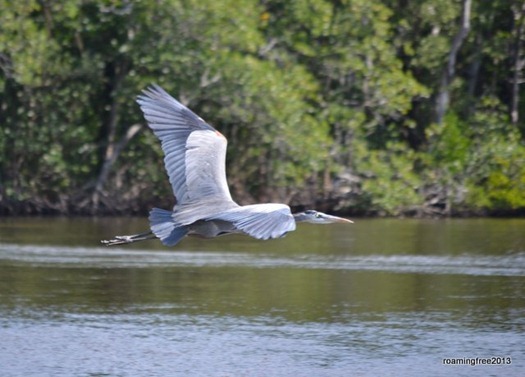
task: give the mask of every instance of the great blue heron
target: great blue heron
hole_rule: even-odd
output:
[[[160,140],[165,157],[164,162],[176,200],[176,204],[172,211],[154,208],[149,213],[150,231],[133,235],[117,236],[113,239],[101,241],[107,245],[125,244],[158,237],[166,247],[176,245],[185,235],[194,235],[210,238],[225,234],[243,233],[262,240],[281,237],[296,228],[296,222],[308,222],[317,224],[342,223],[352,223],[351,220],[329,215],[312,210],[292,214],[289,205],[272,203],[241,206],[234,202],[229,191],[226,178],[225,167],[227,140],[223,135],[186,107],[172,97],[159,86],[153,85],[138,96],[137,101],[143,112],[149,126]]]

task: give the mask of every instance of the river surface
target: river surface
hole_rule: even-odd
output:
[[[302,225],[282,240],[260,241],[237,235],[208,240],[187,238],[174,248],[165,248],[156,240],[118,247],[101,247],[99,239],[146,230],[146,219],[103,218],[0,218],[0,376],[9,376],[326,376],[525,376],[525,219],[384,220],[357,219],[354,225]]]

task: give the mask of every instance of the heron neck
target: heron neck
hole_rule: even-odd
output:
[[[299,212],[299,213],[292,214],[296,223],[299,222],[303,222],[307,221],[307,217],[303,212]]]

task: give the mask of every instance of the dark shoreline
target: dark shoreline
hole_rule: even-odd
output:
[[[478,218],[520,218],[525,217],[525,208],[521,208],[510,210],[489,210],[483,209],[453,210],[448,213],[437,211],[430,211],[426,208],[411,208],[394,215],[383,213],[381,211],[345,210],[337,210],[325,205],[312,206],[312,209],[317,209],[343,217],[364,218],[435,219]],[[101,208],[95,211],[75,208],[70,208],[66,211],[58,210],[52,207],[41,207],[27,206],[23,205],[18,207],[5,207],[0,204],[0,217],[71,217],[75,218],[90,217],[121,217],[125,216],[138,217],[147,217],[149,213],[150,208],[156,207],[169,209],[171,205],[154,204],[149,207],[138,208],[134,205],[127,209],[107,209]],[[306,206],[291,206],[293,212],[298,212],[302,210],[307,209]]]

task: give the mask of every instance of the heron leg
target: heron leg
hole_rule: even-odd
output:
[[[131,243],[156,238],[156,236],[150,231],[145,232],[132,235],[115,236],[115,238],[110,240],[101,240],[101,243],[107,246],[111,246]]]

